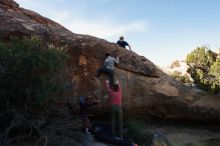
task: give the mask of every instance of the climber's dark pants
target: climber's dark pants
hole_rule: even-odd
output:
[[[111,111],[112,115],[111,113],[112,119],[112,136],[115,137],[116,135],[116,126],[118,126],[118,133],[120,138],[123,139],[123,124],[122,111],[122,107],[117,105],[112,105],[111,107]]]
[[[112,87],[114,83],[114,70],[109,69],[105,67],[102,67],[98,69],[97,77],[98,75],[98,77],[101,76],[102,73],[104,73],[108,75],[109,77],[109,82]]]

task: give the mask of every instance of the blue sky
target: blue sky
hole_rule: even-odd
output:
[[[14,0],[21,5],[20,6],[34,11],[59,23],[75,33],[92,35],[101,38],[105,39],[111,42],[116,42],[119,36],[123,35],[125,39],[131,46],[133,51],[140,55],[144,56],[159,66],[167,66],[175,60],[177,59],[181,60],[185,58],[185,56],[198,46],[209,46],[213,51],[217,51],[217,48],[220,48],[220,8],[219,10],[220,0]]]

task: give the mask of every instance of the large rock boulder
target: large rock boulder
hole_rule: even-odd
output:
[[[0,0],[0,41],[8,41],[12,36],[21,37],[35,35],[39,36],[53,45],[67,48],[71,57],[68,62],[68,66],[66,69],[66,78],[68,78],[67,86],[72,90],[67,95],[67,99],[72,102],[76,101],[78,96],[90,94],[100,98],[106,94],[104,83],[106,76],[104,76],[99,79],[95,78],[94,75],[97,69],[102,65],[104,58],[104,53],[109,52],[114,56],[121,56],[120,62],[115,71],[116,77],[119,80],[122,87],[123,95],[123,106],[128,113],[137,115],[148,116],[154,116],[162,118],[178,119],[183,120],[198,120],[212,122],[220,122],[220,103],[217,97],[211,100],[205,97],[201,99],[201,94],[195,92],[169,77],[159,69],[150,61],[146,58],[135,53],[127,50],[105,40],[86,35],[74,34],[59,24],[40,15],[32,11],[20,8],[19,5],[12,0]],[[105,107],[104,100],[97,108]],[[214,103],[214,105],[208,103],[210,102]]]

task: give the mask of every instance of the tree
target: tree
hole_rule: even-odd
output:
[[[214,62],[210,69],[209,74],[211,76],[215,79],[212,80],[214,80],[212,86],[212,91],[213,89],[215,93],[219,92],[220,86],[220,58],[219,58],[215,61],[217,62]]]
[[[29,39],[26,38],[22,40],[18,39],[13,39],[12,41],[4,43],[5,42],[0,42],[0,82],[1,80],[0,89],[0,111],[6,111],[4,110],[14,109],[22,112],[25,111],[31,113],[34,109],[38,109],[53,99],[62,96],[63,88],[62,69],[64,68],[67,57],[67,53],[63,50],[59,48],[50,48],[47,44],[37,37],[33,37]]]
[[[194,83],[199,84],[200,88],[201,88],[211,93],[216,93],[219,89],[219,81],[217,80],[219,73],[218,74],[219,68],[218,63],[215,63],[216,61],[217,54],[205,47],[197,47],[196,49],[189,54],[187,56],[186,61],[189,66],[188,71],[186,71],[190,74],[194,81]],[[211,72],[209,71],[212,70]]]
[[[212,65],[216,58],[216,54],[212,52],[212,51],[205,47],[197,47],[197,49],[196,49],[189,54],[187,56],[186,61],[189,66],[197,69],[201,69],[204,73],[208,73],[209,69],[210,69],[210,65]]]
[[[220,58],[216,60],[211,67],[209,73],[210,74],[216,77],[219,81],[220,83]]]

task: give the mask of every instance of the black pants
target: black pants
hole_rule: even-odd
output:
[[[114,105],[113,104],[111,108],[112,122],[112,136],[115,137],[116,135],[116,125],[118,125],[119,136],[122,140],[123,138],[123,124],[122,111],[122,107],[120,106]]]
[[[114,83],[114,70],[109,69],[105,67],[102,67],[98,69],[98,76],[101,76],[102,73],[104,73],[108,75],[109,77],[109,82],[112,87]]]

